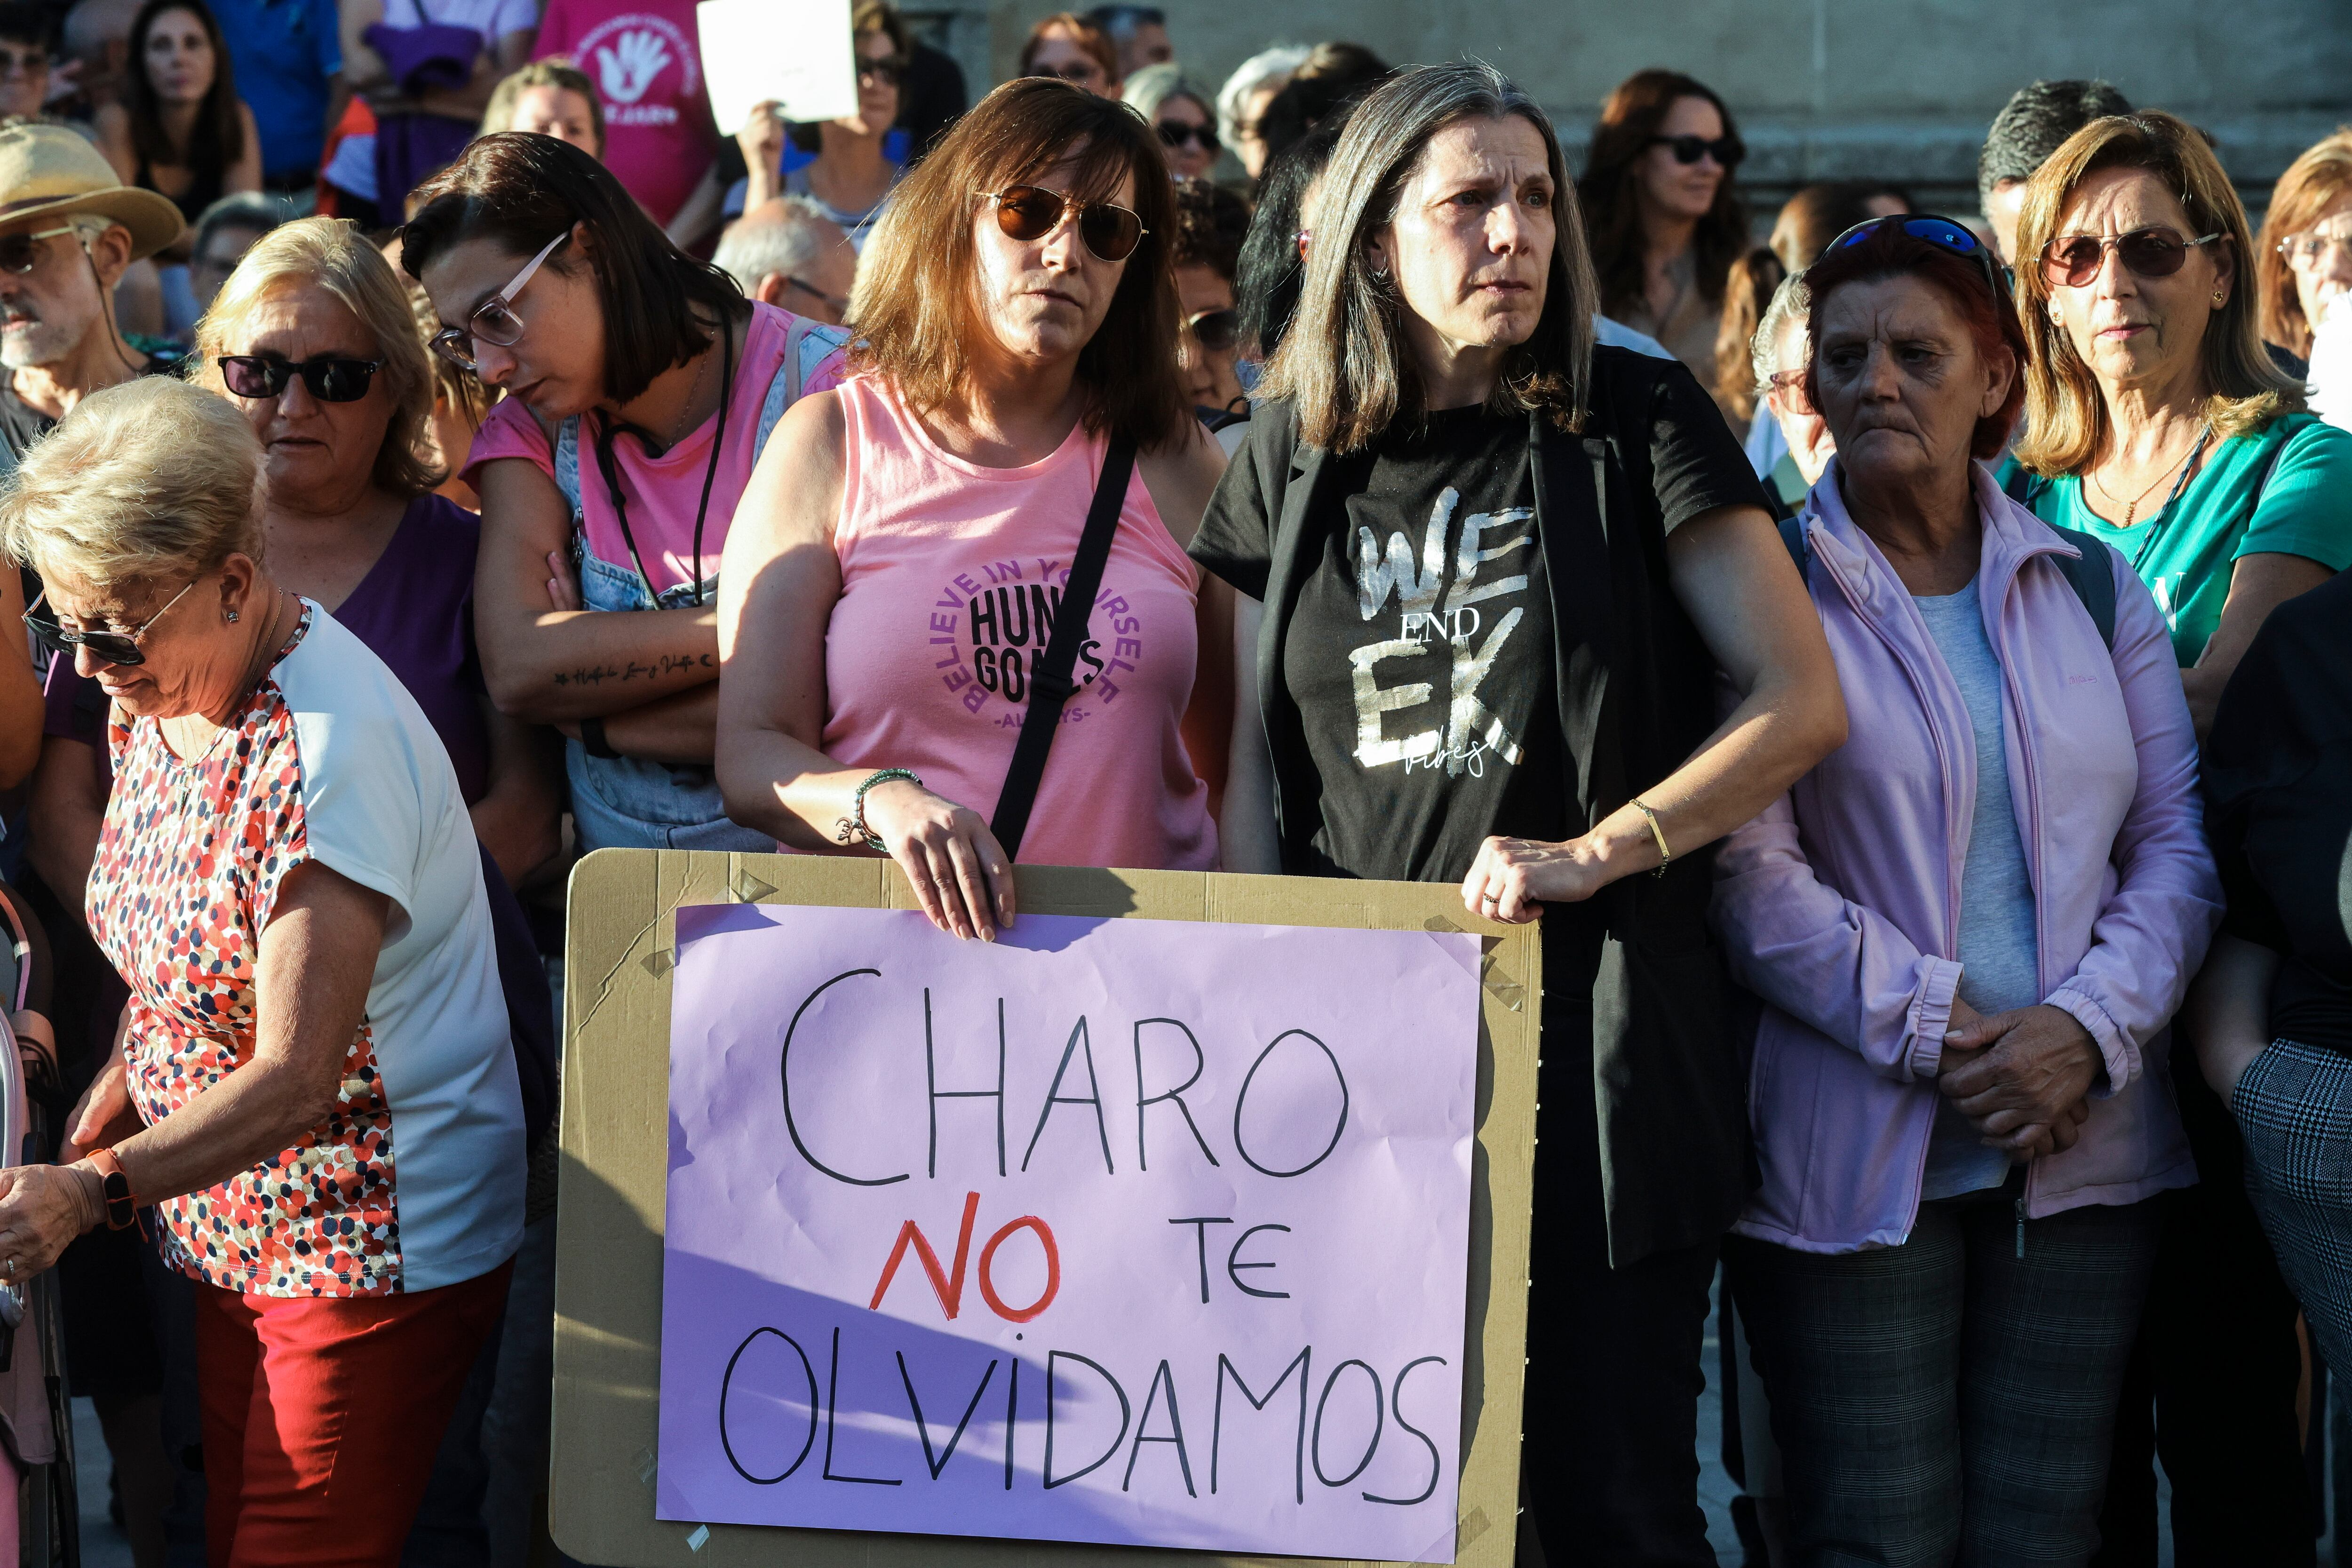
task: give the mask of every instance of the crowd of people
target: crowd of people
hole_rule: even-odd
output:
[[[599,847],[885,856],[943,931],[988,941],[1020,919],[1015,862],[1444,882],[1475,916],[1542,925],[1544,969],[1522,1530],[1552,1563],[1711,1564],[1695,1464],[1702,1335],[1717,1278],[1751,1562],[2154,1564],[2159,1455],[2182,1563],[2313,1563],[2305,1400],[2315,1364],[2352,1370],[2352,931],[2338,884],[2352,826],[2352,603],[2351,129],[2294,162],[2256,229],[2210,137],[2102,81],[2032,82],[1994,121],[1965,220],[1882,184],[1808,185],[1759,227],[1742,197],[1734,108],[1691,75],[1644,69],[1608,97],[1578,170],[1542,108],[1486,65],[1396,67],[1350,42],[1267,48],[1219,84],[1188,73],[1160,11],[1126,3],[1037,23],[1009,80],[982,96],[885,0],[852,11],[856,111],[810,126],[761,105],[731,138],[712,126],[687,0],[149,0],[64,61],[49,9],[0,5],[0,607],[29,630],[0,653],[0,899],[32,931],[41,984],[9,1026],[52,1123],[43,1160],[0,1168],[0,1293],[58,1268],[67,1365],[0,1355],[0,1448],[20,1472],[54,1456],[43,1375],[95,1402],[138,1563],[524,1563],[544,1550],[563,876]]]

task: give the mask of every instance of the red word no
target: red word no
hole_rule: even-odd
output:
[[[1038,1216],[1023,1215],[1003,1225],[983,1244],[979,1261],[978,1286],[989,1309],[1010,1322],[1027,1322],[1045,1310],[1059,1290],[1058,1248],[1049,1226]],[[958,1317],[980,1194],[971,1191],[965,1200],[951,1270],[943,1270],[936,1252],[913,1218],[904,1221],[877,1282],[868,1309],[877,1310],[910,1244],[949,1321]],[[1030,1229],[1042,1244],[1046,1268],[1045,1289],[1035,1301],[1024,1308],[1007,1307],[993,1286],[992,1265],[996,1251],[1016,1230]]]

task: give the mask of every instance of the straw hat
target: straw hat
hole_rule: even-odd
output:
[[[131,259],[142,258],[175,242],[184,226],[180,211],[171,200],[152,191],[123,185],[104,155],[79,133],[65,126],[32,121],[0,127],[0,224],[14,225],[31,218],[93,212],[126,227],[132,238]]]

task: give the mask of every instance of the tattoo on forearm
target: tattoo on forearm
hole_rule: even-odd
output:
[[[559,671],[552,677],[555,686],[599,686],[608,680],[618,682],[670,676],[684,670],[717,670],[719,661],[716,653],[690,655],[662,655],[651,663],[641,663],[633,659],[620,665],[601,665],[578,668],[569,672]]]

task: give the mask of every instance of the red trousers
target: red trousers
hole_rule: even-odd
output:
[[[198,1286],[196,1341],[207,1502],[207,1553],[210,1568],[396,1568],[442,1437],[479,1351],[501,1316],[512,1262],[469,1281],[419,1293],[361,1298],[271,1298]]]

